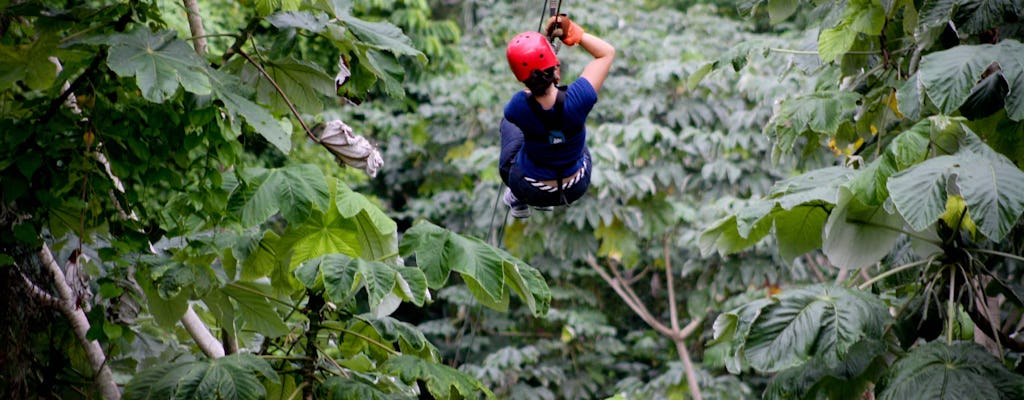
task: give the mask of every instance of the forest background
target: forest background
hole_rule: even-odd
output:
[[[509,74],[503,53],[505,41],[519,31],[536,30],[548,10],[538,2],[409,0],[85,1],[0,1],[0,283],[5,288],[0,305],[0,396],[7,398],[258,398],[743,399],[1024,399],[1024,279],[1024,142],[1024,6],[1019,0],[681,1],[564,1],[561,11],[617,47],[617,59],[588,125],[595,166],[591,192],[572,206],[511,221],[499,199],[497,126],[505,100],[522,87]],[[581,49],[560,48],[562,67],[570,81],[588,59]],[[380,153],[343,146],[361,136]]]

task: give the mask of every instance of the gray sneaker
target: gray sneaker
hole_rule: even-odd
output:
[[[510,213],[513,218],[522,219],[528,218],[531,214],[531,210],[529,206],[517,199],[510,189],[506,189],[503,198],[504,202],[510,209]]]

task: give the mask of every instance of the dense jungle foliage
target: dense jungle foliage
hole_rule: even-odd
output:
[[[0,0],[0,342],[0,398],[266,399],[1019,399],[1024,396],[1024,4],[1019,0],[673,0],[561,2],[562,11],[618,49],[614,65],[587,125],[595,172],[589,194],[571,206],[515,221],[500,200],[498,124],[505,101],[522,87],[507,70],[505,42],[518,32],[538,29],[549,3],[493,0],[127,0]],[[585,50],[560,46],[563,80],[573,80],[588,60]]]

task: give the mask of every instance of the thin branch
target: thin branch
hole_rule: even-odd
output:
[[[615,265],[609,265],[609,270],[612,271],[620,285],[637,309],[641,310],[648,323],[671,338],[675,337],[675,330],[667,327],[655,318],[653,313],[649,311],[644,303],[639,297],[630,285],[625,284],[625,280],[614,266]]]
[[[865,290],[875,283],[876,283],[890,276],[909,269],[922,265],[929,265],[933,262],[935,257],[933,256],[925,260],[921,260],[893,268],[878,275],[858,286],[858,289]]]
[[[635,304],[632,300],[631,296],[621,287],[621,282],[612,277],[602,268],[598,265],[596,259],[592,256],[588,255],[585,260],[588,265],[600,275],[635,313],[650,326],[659,332],[669,337],[673,337],[673,332],[656,320],[653,317],[641,304]]]
[[[955,277],[954,276],[955,270],[950,267],[950,276],[948,285],[949,287],[949,295],[947,307],[947,332],[946,337],[947,345],[952,345],[953,339],[953,326],[955,313],[954,306],[954,292],[955,288],[954,281]]]
[[[225,285],[239,290],[241,290],[253,294],[257,295],[266,299],[270,301],[275,302],[288,307],[293,310],[299,310],[299,307],[273,296],[268,295],[258,290],[242,285],[240,285],[236,282],[230,282]]]
[[[675,342],[678,352],[683,363],[691,396],[695,400],[703,400],[702,395],[699,387],[697,375],[687,348],[683,340],[676,340]]]
[[[341,327],[323,326],[325,328],[338,331],[346,334],[350,334],[366,341],[369,343],[377,346],[389,353],[393,355],[399,355],[401,354],[392,348],[392,347],[377,341],[369,337],[354,331],[349,330]]]
[[[701,325],[704,320],[704,316],[700,316],[690,321],[683,329],[679,331],[679,336],[681,339],[685,339],[695,332],[697,328]]]
[[[634,284],[644,277],[647,273],[652,270],[650,264],[642,269],[639,273],[629,278],[625,278],[625,283],[629,285],[633,285]]]
[[[321,142],[311,131],[293,104],[277,83],[265,70],[262,65],[253,60],[245,51],[238,49],[237,52],[241,55],[260,72],[263,77],[268,80],[282,98],[295,118],[297,119],[304,131],[314,142],[319,143]]]
[[[677,311],[676,299],[674,287],[674,281],[671,264],[670,247],[670,236],[666,234],[663,240],[663,254],[665,266],[666,279],[666,283],[668,291],[670,315],[670,323],[672,330],[678,332],[679,330],[679,325]]]
[[[317,351],[322,354],[323,358],[327,360],[336,368],[337,368],[341,375],[347,378],[351,378],[351,374],[341,366],[329,355],[318,345],[316,345]]]
[[[968,248],[967,251],[971,251],[993,255],[996,255],[1024,262],[1024,257],[1012,254],[999,251],[979,248]]]

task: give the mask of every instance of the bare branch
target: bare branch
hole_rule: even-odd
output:
[[[670,236],[666,234],[663,240],[663,254],[665,266],[666,279],[666,283],[668,290],[670,314],[670,322],[672,330],[678,332],[679,330],[679,325],[677,311],[676,298],[674,288],[674,279],[671,266],[670,245]]]
[[[680,339],[681,340],[675,340],[677,350],[683,363],[691,396],[695,400],[702,400],[702,395],[699,386],[697,375],[687,348],[684,341]]]
[[[650,312],[642,304],[635,301],[635,297],[629,294],[622,284],[623,282],[613,277],[599,265],[594,257],[588,255],[585,260],[587,264],[599,274],[638,316],[654,329],[665,336],[674,337],[673,331],[656,320]]]

